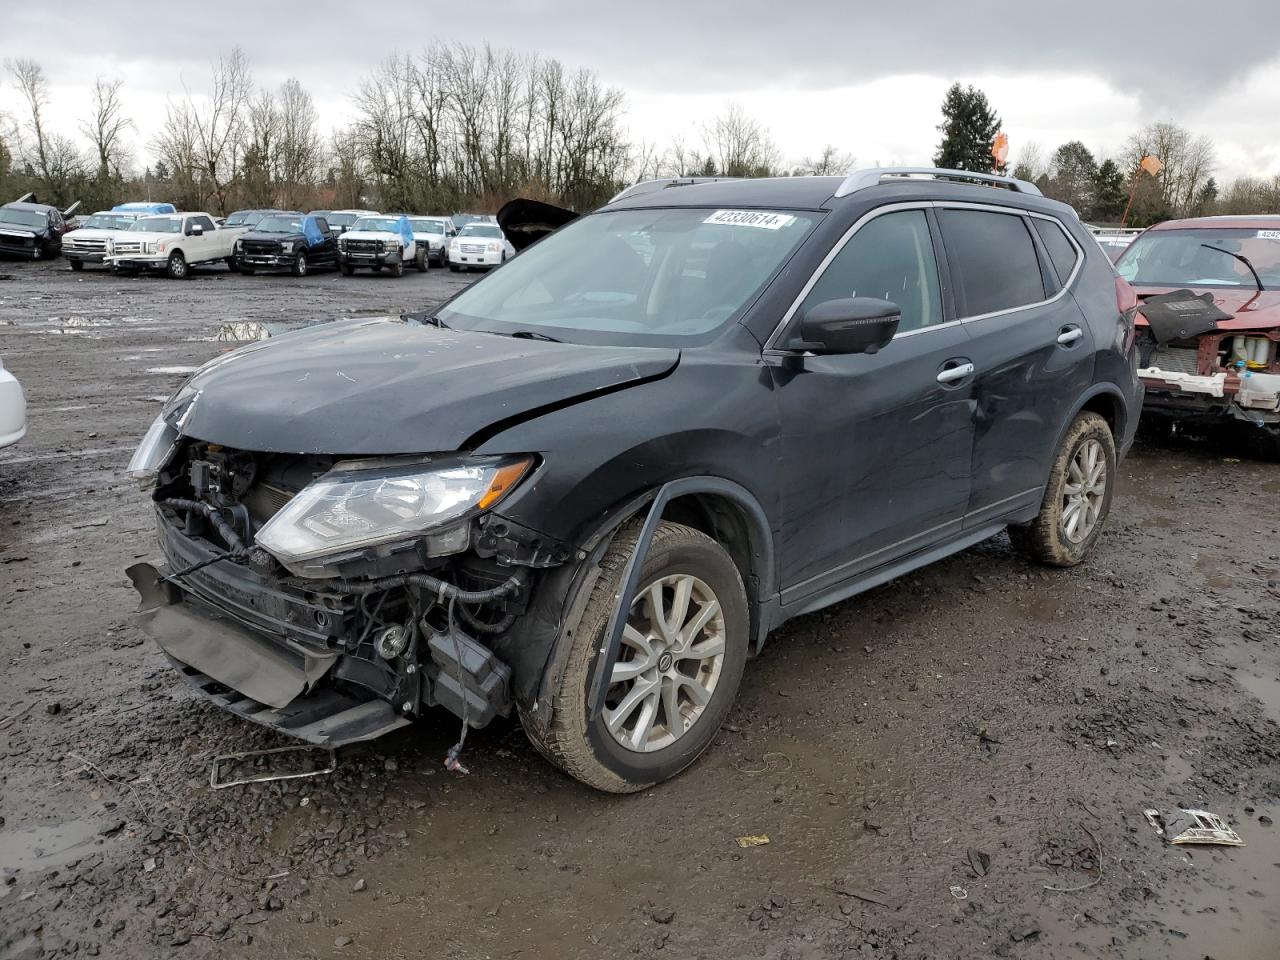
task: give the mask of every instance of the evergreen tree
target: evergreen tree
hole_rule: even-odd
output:
[[[1076,208],[1082,218],[1087,219],[1094,216],[1095,184],[1098,174],[1097,161],[1081,141],[1071,141],[1061,146],[1055,151],[1051,163],[1051,175],[1049,195]]]
[[[1210,177],[1197,194],[1192,213],[1196,216],[1204,216],[1211,215],[1216,208],[1219,192],[1215,178]]]
[[[989,173],[996,164],[990,150],[1000,127],[1000,119],[991,107],[985,94],[972,85],[963,88],[956,82],[947,92],[942,105],[943,121],[937,128],[944,134],[934,161],[937,167]],[[1005,164],[998,166],[998,172],[1005,173]]]
[[[1094,195],[1092,217],[1100,221],[1118,221],[1123,214],[1127,198],[1125,177],[1119,167],[1112,159],[1105,159],[1098,168],[1094,182]]]

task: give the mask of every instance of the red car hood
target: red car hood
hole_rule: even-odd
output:
[[[1236,288],[1226,289],[1215,287],[1170,287],[1134,286],[1140,301],[1148,297],[1188,288],[1198,294],[1209,293],[1213,294],[1213,302],[1219,309],[1234,316],[1231,320],[1220,321],[1217,325],[1218,330],[1246,330],[1251,331],[1280,329],[1280,291],[1272,290],[1260,291]],[[1146,325],[1146,319],[1139,314],[1137,320],[1138,325]]]

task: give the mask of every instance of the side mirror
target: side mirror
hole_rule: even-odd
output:
[[[204,231],[203,226],[198,224],[192,224],[187,231],[187,235],[197,237],[202,236]]]
[[[900,307],[892,301],[863,297],[825,301],[812,307],[802,316],[800,326],[800,342],[792,342],[791,349],[811,352],[817,354],[874,354],[889,343],[896,333],[901,317]]]

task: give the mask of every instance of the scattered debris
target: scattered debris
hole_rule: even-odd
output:
[[[767,772],[786,772],[792,768],[793,763],[787,755],[779,752],[767,752],[762,755],[759,768],[748,767],[745,763],[734,765],[739,772],[751,775],[755,775]]]
[[[958,885],[950,885],[950,893],[956,900],[967,900],[968,896],[967,890]]]
[[[650,911],[650,917],[656,923],[665,925],[671,923],[674,919],[676,915],[675,910],[668,907],[655,908]]]
[[[1157,831],[1171,844],[1206,844],[1236,846],[1244,846],[1243,840],[1221,817],[1208,811],[1188,809],[1180,809],[1168,815],[1163,815],[1153,809],[1144,810],[1147,820],[1157,827]]]
[[[966,852],[966,858],[968,865],[973,872],[975,877],[979,877],[986,876],[989,871],[991,859],[990,855],[974,848],[968,848]]]
[[[901,906],[901,902],[890,895],[874,889],[863,887],[846,879],[835,881],[834,890],[839,894],[874,904],[888,907],[896,910]]]
[[[1026,940],[1038,937],[1041,931],[1038,926],[1031,926],[1017,931],[1011,932],[1010,937],[1015,942],[1022,942]]]
[[[1047,885],[1043,885],[1045,890],[1053,892],[1070,893],[1079,892],[1090,888],[1100,883],[1103,875],[1103,854],[1101,842],[1097,837],[1088,827],[1081,823],[1080,828],[1086,832],[1097,847],[1096,864],[1097,862],[1097,876],[1087,883],[1073,887],[1064,888]]]
[[[336,768],[336,754],[333,748],[309,746],[294,746],[228,754],[215,757],[210,770],[210,787],[216,790],[238,785],[311,777],[332,773]],[[327,761],[322,768],[278,773],[274,772],[261,773],[225,780],[220,779],[223,764],[274,756],[307,754],[316,752],[327,754]]]
[[[764,833],[759,835],[749,835],[737,837],[736,842],[740,848],[748,848],[767,845],[771,842],[769,836]]]

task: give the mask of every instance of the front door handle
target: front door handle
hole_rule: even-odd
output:
[[[938,383],[945,384],[953,383],[964,379],[972,375],[976,369],[972,362],[965,361],[945,368],[938,373],[936,379]]]
[[[1069,346],[1079,340],[1083,337],[1083,330],[1077,326],[1071,325],[1062,328],[1059,332],[1057,338],[1057,344],[1064,346]]]

